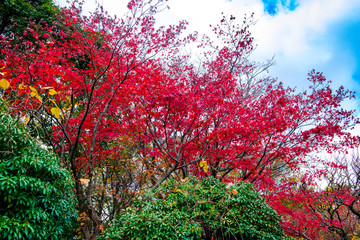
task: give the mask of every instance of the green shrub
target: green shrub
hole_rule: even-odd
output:
[[[55,19],[55,10],[56,6],[52,0],[33,0],[29,1],[19,0],[2,0],[0,4],[0,34],[10,34],[11,32],[15,33],[17,32],[21,33],[25,30],[28,25],[30,20],[35,21],[37,24],[44,20],[47,24],[51,24]]]
[[[44,149],[41,146],[35,139],[31,138],[27,130],[23,127],[21,123],[15,120],[7,114],[0,112],[0,221],[0,239],[68,239],[72,238],[68,234],[72,234],[76,220],[75,201],[72,186],[70,174],[67,170],[60,168],[59,163],[55,155]]]
[[[128,208],[118,215],[116,220],[112,226],[108,229],[102,239],[285,239],[284,233],[279,225],[279,217],[273,209],[266,204],[263,198],[254,190],[253,185],[242,182],[232,185],[228,185],[221,183],[215,178],[210,178],[200,181],[193,177],[191,177],[180,183],[172,179],[163,184],[154,192],[150,192],[135,202],[132,208]]]

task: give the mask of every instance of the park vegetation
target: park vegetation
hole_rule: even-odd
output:
[[[160,27],[156,26],[156,14],[166,8],[166,0],[131,0],[128,4],[128,12],[123,18],[111,17],[100,7],[91,15],[83,15],[81,9],[82,4],[76,1],[68,8],[53,7],[46,19],[39,19],[41,9],[48,11],[49,7],[37,8],[37,16],[26,10],[23,15],[29,21],[24,28],[24,19],[2,22],[0,41],[0,67],[1,127],[5,133],[0,139],[0,193],[6,208],[1,207],[0,237],[12,232],[14,239],[40,239],[54,228],[59,239],[65,234],[84,239],[237,239],[355,239],[360,232],[360,189],[358,157],[355,153],[350,157],[346,153],[359,146],[360,138],[349,133],[359,121],[352,110],[342,109],[343,102],[354,97],[354,93],[343,88],[334,89],[321,72],[310,71],[308,77],[308,89],[302,92],[284,85],[276,79],[266,75],[267,69],[273,64],[272,60],[261,63],[252,61],[250,56],[254,49],[250,28],[254,23],[254,15],[242,17],[224,16],[212,29],[217,39],[184,33],[187,24],[184,20],[175,25]],[[202,53],[197,59],[184,50],[190,45],[196,45]],[[319,157],[324,152],[338,156],[331,160]],[[318,179],[324,179],[326,187],[317,186]],[[26,188],[29,195],[19,194]]]

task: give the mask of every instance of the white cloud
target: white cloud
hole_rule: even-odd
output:
[[[277,15],[273,17],[269,16],[262,16],[255,30],[255,35],[261,48],[270,51],[282,52],[286,55],[293,56],[299,56],[313,52],[314,48],[319,46],[313,46],[312,41],[322,35],[335,20],[349,16],[354,9],[354,5],[360,8],[360,1],[350,0],[345,3],[341,0],[305,0],[300,2],[299,6],[295,11],[289,12],[282,11]],[[328,60],[329,55],[323,59]]]
[[[209,24],[216,25],[221,18],[221,11],[226,15],[232,14],[241,20],[245,13],[249,14],[254,11],[257,24],[252,28],[257,48],[253,56],[258,60],[269,58],[276,54],[277,65],[271,69],[270,73],[286,83],[301,88],[305,83],[307,72],[313,68],[322,71],[338,85],[343,84],[350,89],[359,87],[351,77],[356,68],[354,61],[348,54],[339,52],[331,44],[331,36],[328,32],[333,23],[342,19],[354,17],[360,12],[360,1],[356,0],[306,0],[298,1],[299,5],[295,11],[287,11],[283,9],[274,17],[268,15],[263,12],[263,3],[259,0],[234,0],[230,1],[224,0],[169,0],[170,10],[160,13],[158,17],[160,25],[174,24],[183,19],[189,21],[188,32],[197,31],[201,33],[211,33]],[[121,16],[126,12],[126,1],[101,0],[100,1],[109,12]],[[95,1],[87,0],[85,10],[90,10]]]
[[[255,54],[257,58],[265,58],[276,54],[277,64],[270,72],[284,82],[293,86],[296,85],[300,88],[304,85],[307,72],[313,68],[324,72],[327,77],[334,81],[334,85],[338,86],[343,83],[346,88],[355,89],[360,89],[358,84],[351,78],[356,69],[356,64],[355,60],[351,54],[342,51],[340,46],[334,46],[333,38],[340,36],[332,36],[330,32],[334,23],[353,17],[360,11],[360,1],[356,0],[350,0],[346,1],[338,0],[303,0],[295,11],[289,12],[282,11],[274,17],[262,15],[254,29],[254,34],[258,47]]]

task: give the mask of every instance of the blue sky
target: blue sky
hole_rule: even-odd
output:
[[[210,34],[209,24],[217,24],[221,17],[221,11],[226,15],[232,14],[240,19],[246,14],[255,13],[257,24],[251,28],[257,47],[252,56],[257,62],[275,56],[277,64],[270,69],[270,75],[276,77],[287,85],[301,89],[305,88],[308,84],[306,80],[307,74],[311,69],[323,72],[328,79],[332,80],[334,89],[342,85],[346,88],[356,92],[358,100],[347,103],[345,107],[360,110],[360,0],[355,0],[169,0],[170,10],[162,12],[158,18],[158,22],[163,25],[175,23],[183,19],[189,21],[188,32],[195,31],[201,33]],[[123,15],[127,1],[99,0],[111,14]],[[93,8],[95,0],[85,0],[85,10],[89,11]],[[64,5],[65,0],[56,0]]]
[[[264,11],[273,16],[277,14],[278,13],[280,9],[287,9],[290,11],[294,11],[297,7],[299,5],[296,0],[262,0],[262,1],[264,5]]]
[[[319,68],[322,71],[337,85],[343,84],[349,89],[357,92],[358,99],[360,96],[360,13],[360,1],[346,1],[325,1],[313,0],[311,5],[307,0],[262,0],[264,15],[268,15],[272,21],[281,17],[284,19],[288,18],[289,22],[284,21],[283,25],[291,24],[293,20],[292,16],[298,14],[300,19],[302,15],[297,13],[301,11],[306,14],[306,11],[315,11],[311,7],[317,4],[319,5],[336,3],[333,9],[336,9],[337,4],[341,6],[337,16],[331,17],[331,7],[317,8],[324,13],[318,13],[323,15],[327,10],[330,16],[323,22],[323,26],[317,29],[315,28],[307,32],[310,36],[305,44],[312,49],[313,54],[309,53],[307,57],[315,69]],[[276,53],[279,54],[278,61],[287,60],[291,61],[290,57],[284,57],[288,55],[284,48]],[[324,55],[328,55],[327,59],[316,61],[311,60],[316,59],[321,52]],[[284,67],[279,64],[275,68],[280,72],[290,72],[281,68]],[[286,31],[282,34],[286,35]]]

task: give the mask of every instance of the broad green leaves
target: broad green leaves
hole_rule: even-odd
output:
[[[103,239],[220,239],[229,239],[232,237],[239,239],[286,239],[279,225],[279,217],[274,210],[269,207],[254,189],[252,185],[241,182],[227,186],[216,179],[211,177],[200,181],[193,177],[190,177],[179,183],[172,179],[164,183],[157,189],[140,198],[131,208],[126,209],[120,214],[114,224],[103,237]]]
[[[52,0],[34,0],[30,1],[14,0],[5,0],[1,2],[0,15],[1,22],[0,23],[0,34],[9,34],[12,32],[20,32],[24,31],[29,24],[30,19],[39,23],[43,23],[43,21],[50,23],[54,20],[55,10],[55,6]]]
[[[0,155],[0,239],[59,239],[63,237],[68,238],[76,219],[75,202],[69,172],[64,169],[60,168],[59,163],[55,155],[43,149],[40,144],[35,139],[31,138],[21,123],[13,119],[8,115],[0,112]]]

